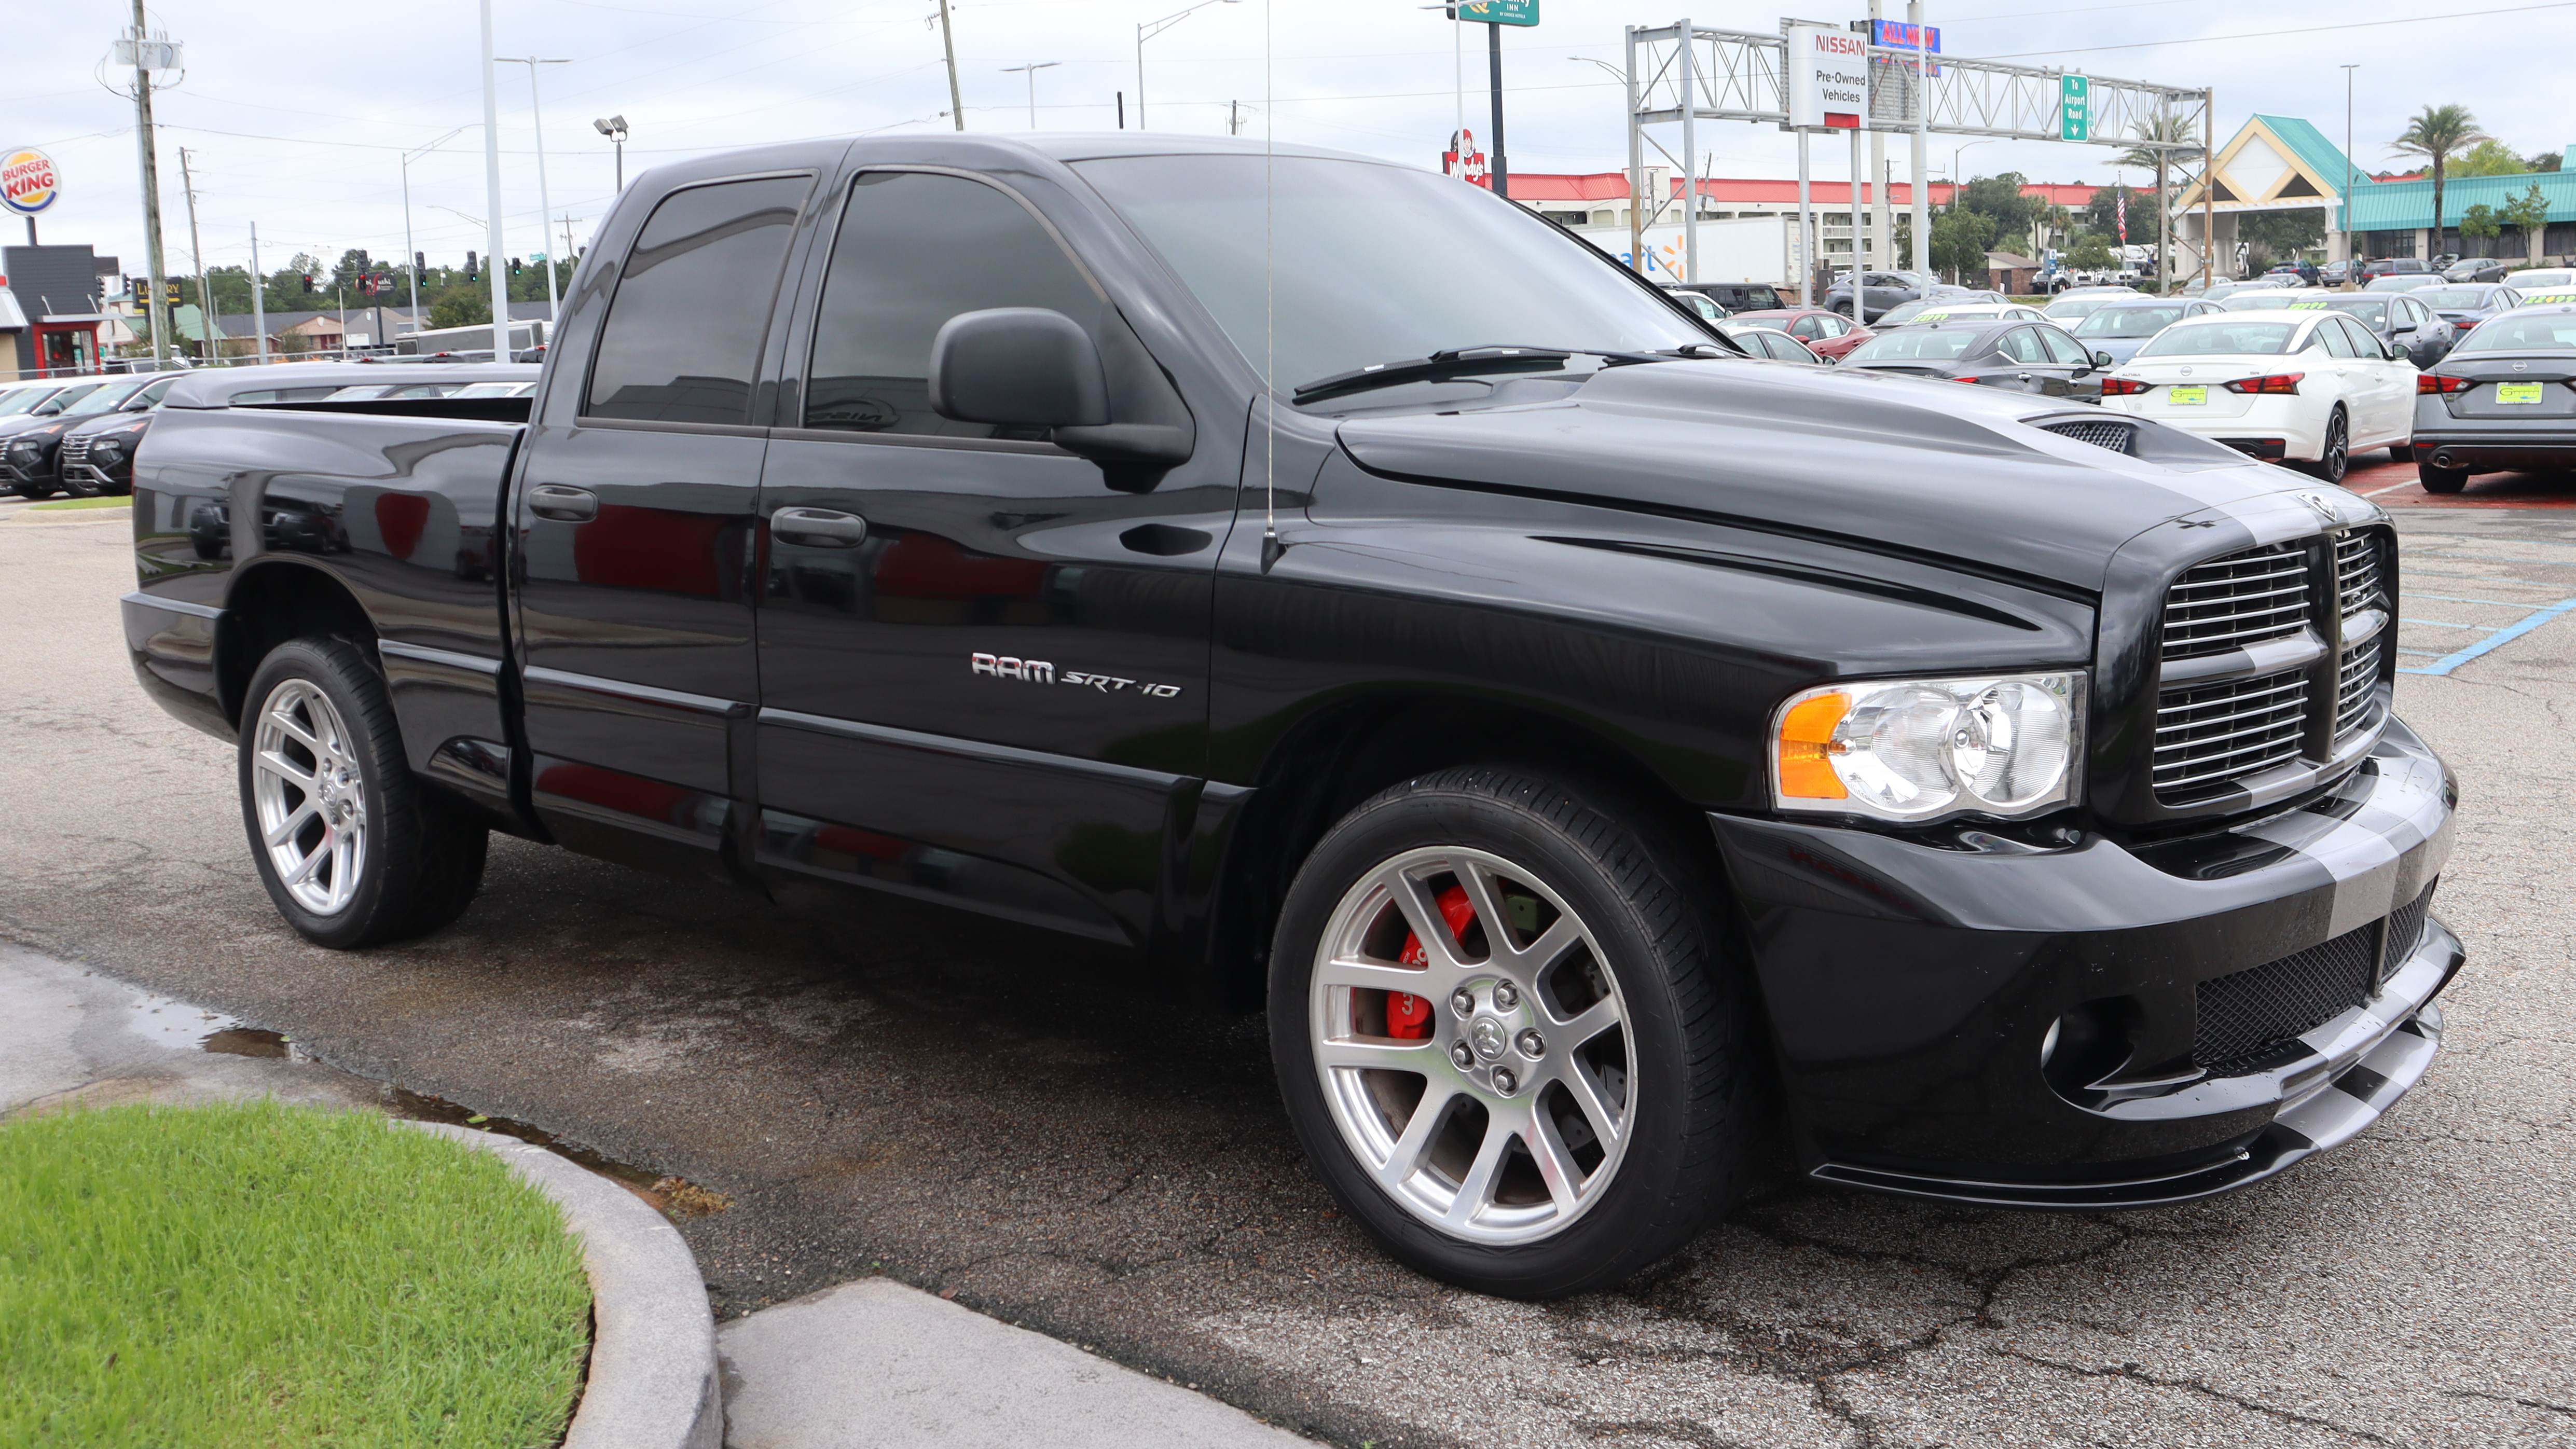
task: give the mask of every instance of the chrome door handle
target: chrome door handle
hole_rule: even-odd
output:
[[[594,519],[600,507],[596,495],[589,490],[557,484],[538,484],[530,490],[528,501],[530,511],[539,517],[557,521],[580,522]]]
[[[857,546],[867,538],[868,526],[865,518],[847,512],[799,507],[777,509],[771,519],[771,532],[780,540],[804,546],[845,548]]]
[[[2031,374],[2025,372],[2017,373],[2017,380],[2026,383],[2032,380]]]

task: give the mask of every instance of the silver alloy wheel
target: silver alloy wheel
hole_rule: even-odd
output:
[[[1593,934],[1563,900],[1529,871],[1482,850],[1441,846],[1410,851],[1380,863],[1343,894],[1321,938],[1309,993],[1309,1039],[1327,1102],[1344,1141],[1380,1186],[1417,1219],[1453,1238],[1494,1246],[1533,1242],[1563,1231],[1600,1199],[1624,1156],[1636,1092],[1624,1001]],[[1428,1003],[1427,1037],[1398,1038],[1389,1012],[1404,1014],[1400,995]],[[1455,889],[1474,913],[1463,944],[1444,919],[1440,899]],[[1407,934],[1420,945],[1421,964],[1405,965]]]
[[[252,789],[257,823],[277,877],[300,906],[318,916],[334,916],[349,905],[366,864],[367,820],[362,774],[344,722],[319,687],[306,679],[290,678],[278,684],[261,706],[255,725]]]

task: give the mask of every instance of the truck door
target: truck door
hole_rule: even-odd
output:
[[[751,423],[754,383],[791,234],[813,179],[795,174],[728,181],[679,189],[657,205],[625,256],[590,354],[590,374],[550,380],[550,388],[580,388],[578,415],[532,429],[516,498],[517,598],[533,807],[562,841],[579,849],[652,867],[722,873],[728,825],[739,825],[728,801],[748,791],[749,723],[758,698],[754,646],[756,499],[766,430]]]
[[[787,367],[803,384],[784,387],[759,505],[769,525],[760,629],[760,862],[777,889],[822,879],[924,895],[1113,940],[1139,941],[1151,924],[1172,820],[1192,809],[1203,773],[1213,564],[1234,514],[1233,488],[1118,478],[1034,432],[947,421],[928,406],[928,353],[937,330],[956,314],[998,307],[1046,307],[1074,319],[1104,347],[1153,367],[1114,306],[1029,202],[1001,186],[951,171],[876,168],[851,180],[828,254],[809,271]]]

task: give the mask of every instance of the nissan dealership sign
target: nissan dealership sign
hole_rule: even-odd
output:
[[[1796,129],[1859,128],[1868,112],[1869,79],[1867,37],[1861,32],[1820,26],[1791,25],[1786,35],[1787,81],[1789,126]]]

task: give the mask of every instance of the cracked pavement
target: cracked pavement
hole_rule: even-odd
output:
[[[2576,615],[2555,620],[2442,678],[2403,677],[2399,709],[2451,759],[2464,784],[2457,851],[2435,908],[2470,943],[2471,965],[2444,998],[2450,1034],[2426,1081],[2357,1141],[2241,1194],[2184,1208],[2094,1216],[1971,1210],[1808,1189],[1777,1174],[1739,1212],[1621,1290],[1543,1306],[1484,1299],[1427,1281],[1380,1258],[1307,1173],[1273,1095],[1262,1025],[1163,1002],[1104,949],[892,900],[831,922],[498,837],[482,897],[458,925],[420,942],[350,955],[307,948],[275,918],[244,853],[229,749],[168,720],[131,682],[113,600],[132,582],[123,516],[65,524],[0,520],[0,712],[11,741],[0,755],[0,937],[282,1032],[339,1068],[521,1120],[732,1196],[733,1209],[686,1225],[721,1316],[881,1271],[1224,1399],[1324,1440],[1385,1446],[2465,1445],[2576,1443],[2576,1171],[2569,1128],[2576,1087],[2571,702],[2576,702]],[[2402,513],[2409,549],[2439,550],[2450,572],[2576,584],[2576,520],[2508,510]],[[2452,649],[2457,637],[2409,625],[2408,647]]]

